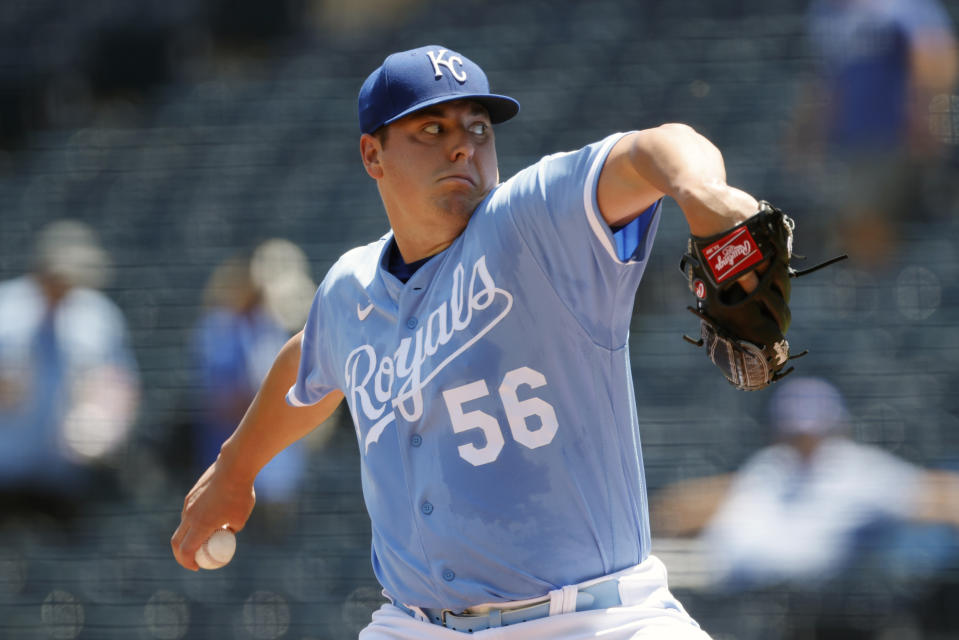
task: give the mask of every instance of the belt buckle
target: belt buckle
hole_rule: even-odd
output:
[[[442,626],[448,628],[446,618],[447,614],[452,614],[454,613],[451,609],[445,608],[441,610],[441,615],[440,617]]]

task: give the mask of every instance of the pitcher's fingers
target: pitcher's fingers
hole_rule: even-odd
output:
[[[195,571],[199,569],[194,557],[197,550],[202,543],[202,539],[197,543],[193,534],[195,530],[182,522],[171,539],[171,545],[176,561],[185,568]]]
[[[770,262],[768,258],[757,265],[756,268],[748,272],[737,278],[737,282],[747,295],[753,292],[759,285],[761,276],[769,269]]]
[[[244,529],[246,520],[235,519],[237,520],[231,520],[226,523],[222,526],[234,533],[238,533]]]
[[[171,537],[170,544],[171,544],[171,548],[175,556],[176,556],[180,545],[184,536],[185,537],[187,526],[181,521]]]
[[[737,281],[742,288],[748,294],[755,290],[759,284],[759,277],[755,271],[751,271],[741,276]]]

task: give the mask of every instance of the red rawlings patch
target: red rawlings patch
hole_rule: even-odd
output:
[[[701,280],[697,279],[694,283],[694,293],[698,299],[703,299],[706,297],[706,288],[705,283]]]
[[[720,283],[744,271],[749,267],[761,261],[763,256],[749,230],[745,227],[740,227],[703,249],[703,255],[710,267],[716,282]]]

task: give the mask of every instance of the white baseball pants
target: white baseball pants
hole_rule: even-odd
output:
[[[468,636],[486,640],[710,640],[710,638],[688,614],[679,602],[668,590],[666,568],[656,556],[651,556],[643,563],[609,576],[618,578],[622,605],[608,609],[563,613],[513,625],[489,629],[467,634],[414,618],[391,604],[386,604],[372,614],[372,622],[359,634],[359,640],[463,640]],[[550,593],[551,599],[562,598],[561,589]]]

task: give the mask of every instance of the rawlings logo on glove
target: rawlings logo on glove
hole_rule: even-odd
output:
[[[786,363],[807,353],[792,355],[785,334],[791,321],[789,303],[791,288],[790,278],[804,275],[847,257],[843,255],[804,271],[796,271],[791,267],[794,221],[767,202],[762,201],[756,214],[731,229],[707,238],[689,236],[688,251],[679,263],[697,300],[697,306],[688,308],[701,319],[701,337],[696,340],[683,336],[689,342],[706,348],[707,355],[732,385],[744,390],[759,390],[789,374],[793,368],[783,370]],[[736,280],[754,270],[759,281],[755,289],[747,293]]]
[[[718,241],[705,247],[702,251],[704,257],[711,269],[715,282],[719,283],[741,272],[747,268],[763,260],[763,256],[747,227],[741,227],[723,237]]]

